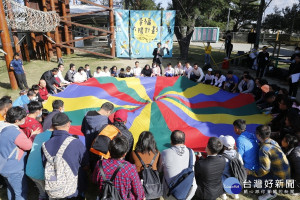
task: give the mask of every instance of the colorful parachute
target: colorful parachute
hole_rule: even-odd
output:
[[[52,101],[59,98],[65,102],[65,111],[72,121],[71,133],[79,136],[84,139],[83,135],[80,130],[82,119],[89,110],[98,110],[103,103],[108,101],[114,104],[116,109],[128,109],[128,119],[126,125],[133,134],[136,143],[140,133],[146,130],[151,131],[154,135],[160,151],[170,146],[170,135],[173,130],[183,130],[186,134],[186,145],[196,150],[204,150],[210,136],[231,135],[237,137],[233,130],[232,124],[235,119],[245,119],[247,123],[247,130],[253,132],[258,125],[266,123],[270,121],[270,116],[262,114],[257,108],[252,96],[245,94],[234,94],[226,92],[215,87],[203,84],[198,84],[191,81],[184,77],[155,77],[125,78],[125,79],[109,77],[92,78],[83,83],[70,85],[62,92],[54,96],[51,96],[44,107],[51,110]]]

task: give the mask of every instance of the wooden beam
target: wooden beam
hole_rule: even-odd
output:
[[[86,0],[80,0],[81,2],[85,2],[85,3],[93,5],[99,7],[104,8],[108,10],[112,10],[110,9],[112,8],[104,6],[90,1]]]
[[[66,41],[68,45],[70,45],[69,40],[70,40],[69,37],[69,32],[67,23],[64,23],[64,29],[65,41]],[[61,2],[62,13],[64,17],[65,20],[67,20],[66,15],[67,17],[66,6],[66,5],[64,1]],[[69,55],[71,55],[71,49],[67,48],[66,50],[66,54]]]
[[[0,1],[0,30],[1,30],[0,34],[2,45],[3,51],[7,52],[6,53],[5,57],[6,65],[10,82],[11,86],[11,87],[13,90],[17,90],[18,88],[15,76],[13,71],[11,70],[10,69],[10,63],[13,58],[13,51],[12,47],[11,42],[9,31],[5,17],[5,13],[3,3],[4,2]]]
[[[109,34],[112,34],[112,32],[104,29],[94,27],[86,25],[80,24],[75,22],[63,20],[60,20],[61,22],[73,24],[73,25],[83,27],[89,29],[96,30],[101,32],[105,32]]]
[[[100,53],[87,50],[74,47],[64,45],[58,44],[55,45],[60,46],[64,48],[69,48],[71,49],[80,51],[88,53],[95,55],[101,56],[109,58],[114,58],[113,56],[105,54]]]
[[[96,14],[100,12],[106,12],[110,10],[100,10],[98,11],[94,11],[82,13],[74,14],[70,14],[66,16],[66,18],[70,18],[74,17],[83,16],[87,15]]]
[[[32,43],[34,56],[32,57],[36,58],[37,57],[36,54],[37,50],[36,49],[36,38],[35,33],[31,32],[30,31],[31,41]],[[25,1],[25,6],[30,7],[29,2],[26,0]]]
[[[61,48],[58,46],[56,46],[57,61],[59,61],[59,60],[62,56]],[[60,43],[59,37],[59,33],[58,26],[56,26],[55,31],[55,41],[56,43]],[[55,9],[55,5],[54,0],[50,0],[50,4],[51,8],[52,11],[56,11]]]
[[[87,37],[80,38],[78,39],[70,40],[67,42],[62,42],[58,44],[64,44],[71,43],[83,40],[90,39],[97,37],[99,36],[89,36]]]
[[[110,39],[111,45],[110,43],[111,51],[111,56],[114,57],[115,57],[115,38],[114,23],[114,19],[113,4],[113,0],[109,0],[109,6],[111,9],[109,12],[109,17],[110,29],[111,35],[110,34]]]
[[[47,44],[48,48],[48,54],[49,56],[47,57],[47,61],[50,61],[50,58],[54,57],[53,56],[53,50],[51,42],[46,39],[45,42]],[[45,12],[49,11],[47,9],[46,0],[42,0],[43,11]],[[48,32],[45,34],[49,37],[51,37],[51,36],[50,32]]]

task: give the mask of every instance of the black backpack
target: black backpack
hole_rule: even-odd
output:
[[[141,178],[143,181],[143,188],[145,193],[146,199],[155,199],[161,197],[163,194],[162,186],[159,175],[158,171],[152,169],[152,166],[157,156],[157,152],[154,156],[150,164],[146,165],[141,158],[137,152],[135,150],[135,153],[140,161],[144,169],[141,172]]]
[[[104,173],[102,164],[102,160],[100,160],[99,163],[100,172],[103,179],[102,192],[102,194],[100,194],[98,199],[101,200],[122,200],[122,198],[118,191],[115,187],[113,182],[117,174],[122,167],[123,167],[124,163],[121,163],[118,167],[114,172],[110,180],[106,179],[106,177]]]
[[[230,169],[232,176],[233,177],[237,178],[239,180],[240,184],[244,184],[243,183],[247,178],[247,174],[246,170],[243,165],[239,159],[239,155],[237,151],[235,158],[225,154],[222,154],[223,156],[229,160]]]

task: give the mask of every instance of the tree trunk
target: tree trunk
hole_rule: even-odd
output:
[[[180,50],[180,58],[184,60],[187,60],[188,58],[189,49],[190,41],[194,31],[194,27],[177,27],[177,25],[174,29],[175,34],[177,38]],[[182,30],[179,29],[181,28]]]

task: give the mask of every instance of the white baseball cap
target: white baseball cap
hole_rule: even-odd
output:
[[[233,149],[235,145],[235,140],[232,136],[228,135],[224,136],[225,135],[222,135],[218,138],[221,140],[222,144],[228,148]]]
[[[214,70],[211,68],[209,68],[208,71],[212,72]]]

